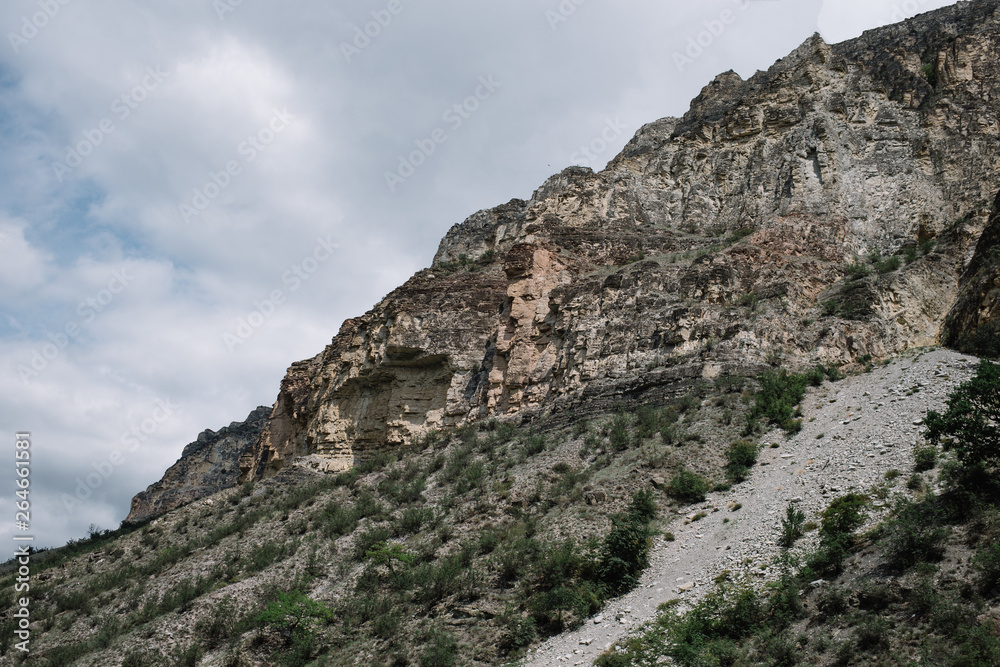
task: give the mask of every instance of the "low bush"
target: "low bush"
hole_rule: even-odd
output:
[[[613,419],[610,426],[609,436],[609,440],[612,450],[617,451],[623,451],[628,448],[630,440],[629,430],[631,421],[626,413],[620,411]]]
[[[785,549],[790,549],[798,539],[804,535],[804,524],[806,516],[804,512],[798,509],[790,502],[786,509],[786,516],[782,519],[781,526],[781,532],[779,540],[780,546]]]
[[[856,261],[845,267],[845,273],[850,280],[859,280],[868,276],[871,272],[868,266],[861,262]]]
[[[599,578],[612,594],[616,594],[631,590],[635,585],[642,570],[648,566],[649,540],[648,522],[638,515],[632,514],[613,518],[611,529],[605,538],[601,549],[598,567]]]
[[[864,523],[866,516],[867,497],[860,494],[852,493],[834,499],[823,513],[820,529],[820,542],[818,548],[807,560],[807,568],[817,575],[834,574],[841,572],[844,562],[855,546],[854,532]]]
[[[454,636],[443,630],[435,629],[431,633],[426,642],[419,659],[419,667],[453,667],[457,664],[459,648]]]
[[[535,639],[537,635],[536,623],[532,616],[523,616],[518,613],[509,613],[500,618],[503,629],[500,639],[500,653],[507,655],[518,651],[530,645]]]
[[[759,448],[752,442],[748,440],[739,440],[730,445],[725,452],[727,463],[725,470],[727,478],[733,483],[744,481],[749,474],[751,468],[757,461]]]
[[[946,540],[950,533],[950,528],[943,524],[943,516],[941,511],[934,503],[934,498],[920,503],[915,503],[907,499],[901,499],[896,504],[891,521],[887,522],[885,542],[887,559],[890,565],[898,569],[907,569],[921,562],[932,562],[940,560],[944,554]]]
[[[710,487],[708,481],[699,475],[690,471],[685,468],[683,468],[672,477],[667,487],[667,493],[672,497],[682,502],[689,503],[695,503],[704,501]]]
[[[784,368],[777,371],[766,372],[758,378],[760,386],[754,397],[754,405],[747,414],[747,426],[745,436],[755,431],[758,420],[763,420],[767,423],[777,425],[788,430],[796,429],[795,418],[796,407],[804,396],[808,377],[803,375],[791,374]],[[797,426],[801,429],[801,421]]]
[[[977,572],[979,584],[984,593],[989,594],[993,594],[1000,590],[1000,543],[995,542],[989,545],[975,556],[974,564]]]

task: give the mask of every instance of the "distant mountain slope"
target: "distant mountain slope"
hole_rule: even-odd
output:
[[[243,422],[234,422],[216,432],[205,429],[196,440],[185,447],[178,461],[166,471],[162,479],[136,495],[133,499],[126,522],[141,522],[162,514],[179,506],[234,486],[239,480],[239,461],[244,452],[256,442],[263,429],[271,410],[265,406],[260,406],[250,413]]]

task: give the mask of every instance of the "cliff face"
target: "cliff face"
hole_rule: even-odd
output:
[[[696,378],[757,371],[769,364],[850,363],[864,354],[879,357],[939,341],[943,322],[961,292],[971,294],[978,317],[996,322],[996,285],[981,304],[982,272],[967,270],[986,225],[992,200],[1000,187],[1000,60],[1000,13],[995,2],[979,1],[954,5],[834,46],[815,36],[767,71],[743,81],[733,71],[719,76],[701,92],[682,119],[665,118],[643,127],[603,172],[573,167],[547,180],[531,197],[479,212],[447,232],[429,269],[421,271],[363,316],[347,321],[323,353],[290,367],[261,438],[240,460],[242,479],[260,478],[303,456],[319,469],[339,470],[381,448],[404,445],[432,430],[499,414],[565,419],[608,408],[615,402],[672,395]]]
[[[179,460],[165,472],[163,478],[135,496],[126,522],[141,522],[162,514],[177,507],[236,485],[239,479],[239,461],[242,454],[256,444],[266,422],[271,409],[261,405],[250,413],[245,421],[233,423],[217,432],[205,429],[196,440],[185,447]]]
[[[980,355],[1000,356],[1000,193],[993,204],[989,223],[978,241],[973,257],[962,278],[960,292],[948,316],[944,329],[946,342],[962,351]]]

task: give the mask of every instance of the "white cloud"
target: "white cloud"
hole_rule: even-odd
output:
[[[24,232],[28,224],[22,220],[8,219],[0,217],[0,289],[10,298],[24,295],[26,291],[44,283],[47,275],[47,263],[50,259],[49,255],[42,250],[32,246],[25,238]]]

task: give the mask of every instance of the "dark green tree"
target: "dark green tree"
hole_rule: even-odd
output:
[[[1000,465],[1000,364],[982,360],[978,366],[976,375],[968,381],[961,384],[949,397],[944,415],[934,411],[928,411],[925,421],[926,427],[925,435],[932,443],[942,442],[946,448],[954,449],[959,462],[968,467],[980,466],[995,467]]]

